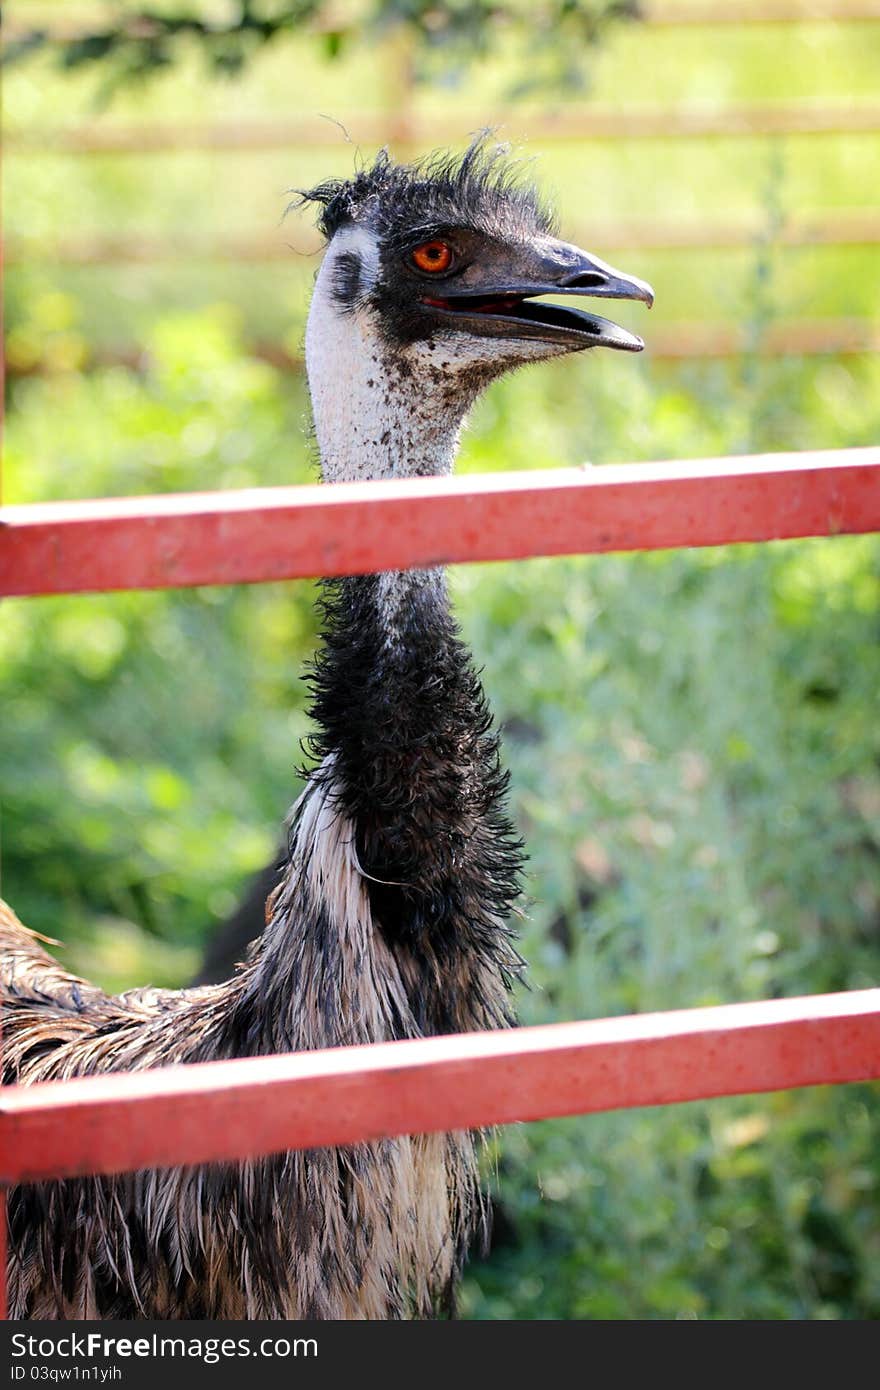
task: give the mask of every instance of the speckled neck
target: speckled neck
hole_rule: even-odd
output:
[[[378,247],[365,228],[346,228],[333,238],[316,281],[306,332],[306,365],[323,478],[327,482],[444,474],[451,471],[458,446],[460,429],[474,397],[449,370],[451,364],[438,362],[432,345],[423,345],[418,357],[393,351],[382,338],[367,299],[378,269]],[[345,276],[355,279],[354,291]]]

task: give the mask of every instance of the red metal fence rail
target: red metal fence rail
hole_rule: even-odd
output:
[[[4,1192],[11,1182],[223,1159],[392,1135],[880,1077],[880,989],[848,993],[200,1065],[0,1090],[0,1316],[5,1315]],[[880,529],[880,447],[855,450],[467,477],[32,505],[0,509],[0,594],[29,595],[262,580],[574,552],[649,549],[854,533]]]
[[[828,1083],[850,1082],[880,1077],[880,989],[344,1048],[264,1058],[205,1063],[0,1090],[0,1184],[184,1163],[238,1159],[293,1148],[310,1148],[407,1133],[473,1127]]]
[[[644,550],[851,533],[880,529],[880,447],[863,449],[465,476],[11,506],[0,510],[0,595],[26,595],[256,582],[444,564],[592,552]]]

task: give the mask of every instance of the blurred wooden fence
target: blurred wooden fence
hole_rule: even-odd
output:
[[[746,354],[759,357],[812,356],[826,355],[853,356],[880,351],[880,325],[866,318],[824,318],[816,320],[800,319],[769,325],[756,342],[748,328],[702,322],[684,322],[651,329],[650,354],[655,360],[724,359]],[[150,353],[141,347],[114,349],[92,349],[84,341],[79,348],[65,347],[63,370],[86,370],[101,367],[119,366],[135,372],[147,372],[151,363]],[[246,344],[246,353],[283,371],[301,371],[304,365],[302,355],[277,342],[266,340],[252,340]],[[52,368],[41,362],[27,364],[7,362],[9,376],[39,375]]]
[[[880,129],[880,101],[838,102],[777,102],[706,104],[675,107],[642,105],[627,108],[598,104],[554,112],[528,114],[529,137],[536,140],[624,140],[728,137],[733,138],[779,135],[833,135],[875,133]],[[97,123],[73,127],[10,130],[5,138],[8,150],[47,155],[140,155],[207,150],[226,151],[293,149],[314,146],[340,146],[340,126],[335,122],[317,116],[281,120],[207,124],[183,122],[109,126]],[[369,145],[392,141],[400,148],[437,145],[437,119],[412,113],[403,85],[388,111],[346,111],[345,127],[357,132],[358,142]],[[454,117],[443,124],[444,143],[465,139],[478,128],[509,125],[511,111],[463,110],[459,107]]]
[[[51,244],[12,239],[6,247],[6,264],[47,263],[77,266],[184,261],[260,262],[291,259],[291,230],[282,228],[273,235],[258,235],[200,243],[183,238],[170,241],[138,236],[111,237]],[[630,219],[607,222],[593,220],[588,227],[571,226],[565,229],[572,239],[594,247],[613,247],[615,252],[638,250],[683,250],[747,248],[766,239],[766,228],[757,220],[732,217],[721,221],[696,221],[682,222]],[[787,220],[773,235],[774,244],[786,247],[821,246],[871,246],[880,244],[880,212],[856,209]],[[310,230],[296,232],[296,251],[309,256],[320,250],[321,239]]]
[[[659,26],[740,24],[744,23],[769,24],[824,20],[839,22],[866,21],[880,18],[880,0],[772,0],[735,0],[720,7],[714,0],[647,0],[641,5],[643,23]]]
[[[691,105],[674,108],[645,105],[621,108],[591,104],[528,116],[530,138],[543,141],[580,140],[603,141],[865,135],[880,134],[880,98],[855,102],[771,102]],[[241,152],[339,145],[340,131],[334,121],[307,117],[287,120],[124,125],[96,122],[63,128],[12,129],[4,142],[10,157],[171,155],[187,151]],[[6,260],[11,267],[43,263],[77,267],[184,262],[260,263],[290,258],[289,235],[280,233],[202,243],[127,236],[52,243],[20,238],[7,245]],[[880,0],[739,0],[720,7],[705,0],[651,0],[643,6],[642,21],[656,27],[880,21]],[[721,220],[659,221],[619,220],[570,234],[599,249],[667,251],[749,248],[767,239],[767,229],[753,221],[727,218]],[[346,114],[346,121],[364,144],[392,143],[399,149],[436,144],[437,124],[415,111],[413,72],[405,51],[385,67],[386,110]],[[877,350],[880,326],[870,319],[795,319],[773,325],[762,338],[759,351],[767,355],[855,354]],[[880,245],[880,212],[845,209],[788,219],[772,236],[775,246],[863,247]],[[652,335],[651,354],[659,358],[724,357],[755,349],[747,333],[729,325],[701,321],[659,326]],[[493,113],[458,110],[442,132],[449,142],[493,121]],[[83,33],[82,21],[69,13],[52,20],[51,38],[64,41]],[[299,366],[298,360],[274,345],[254,344],[253,351],[289,366]],[[112,358],[135,365],[145,359],[134,346]],[[8,40],[20,37],[30,27],[21,20],[5,25]],[[316,239],[297,233],[297,251],[316,251]],[[494,112],[498,125],[509,123],[511,112]],[[107,359],[97,352],[83,366]]]

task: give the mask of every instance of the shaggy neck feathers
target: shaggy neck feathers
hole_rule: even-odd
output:
[[[518,963],[504,924],[519,890],[520,848],[503,808],[508,777],[500,768],[498,742],[482,689],[449,609],[443,573],[429,571],[337,581],[324,591],[325,641],[312,673],[313,714],[320,731],[313,740],[314,752],[331,763],[334,793],[354,825],[356,858],[365,880],[373,919],[392,948],[410,961],[421,977],[412,1005],[421,1031],[436,1032],[500,1025],[509,1019],[505,987]],[[470,963],[491,964],[495,979],[477,978]],[[443,963],[443,987],[435,989],[434,966]]]
[[[507,780],[485,697],[451,612],[443,570],[367,575],[326,582],[322,593],[323,643],[310,675],[316,733],[309,742],[318,762],[292,819],[288,861],[265,935],[247,975],[238,1025],[253,1047],[312,1047],[505,1025],[511,1021],[508,989],[521,964],[505,925],[519,891],[521,849],[504,809]],[[317,281],[307,335],[307,363],[324,479],[334,481],[449,471],[471,392],[464,385],[452,405],[427,419],[426,397],[385,346],[364,303],[377,272],[377,244],[363,227],[343,229],[334,236]],[[258,1040],[252,1030],[268,1021],[273,1035]],[[266,992],[278,999],[277,1008],[265,1008]]]
[[[246,985],[236,1027],[255,1050],[327,1046],[499,1026],[512,1022],[508,990],[521,965],[505,923],[520,889],[521,847],[504,810],[507,779],[482,688],[449,610],[442,571],[352,577],[324,585],[324,643],[311,672],[315,733],[309,748],[319,761],[291,820],[289,857],[266,932],[243,979]],[[251,1034],[256,1023],[273,1031],[267,1039]],[[267,994],[277,999],[277,1007],[266,1007]]]

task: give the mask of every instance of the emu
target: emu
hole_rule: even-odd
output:
[[[316,764],[290,817],[286,860],[266,907],[266,928],[228,982],[175,991],[139,988],[112,998],[61,968],[5,905],[1,913],[4,1084],[33,1083],[99,1073],[500,1027],[513,1024],[510,991],[522,967],[509,922],[520,890],[523,850],[506,811],[506,778],[484,693],[451,611],[442,569],[336,579],[323,587],[323,645],[310,673]],[[10,1195],[9,1299],[13,1318],[305,1319],[432,1317],[452,1308],[456,1279],[470,1243],[486,1226],[475,1135],[449,1132],[219,1164],[18,1186]],[[306,364],[324,481],[448,474],[468,409],[493,378],[524,364],[599,346],[638,352],[643,341],[595,313],[544,302],[546,293],[653,301],[651,289],[555,236],[549,213],[504,154],[482,138],[463,155],[398,166],[384,153],[348,180],[328,181],[301,196],[316,206],[326,246],[306,325]]]

